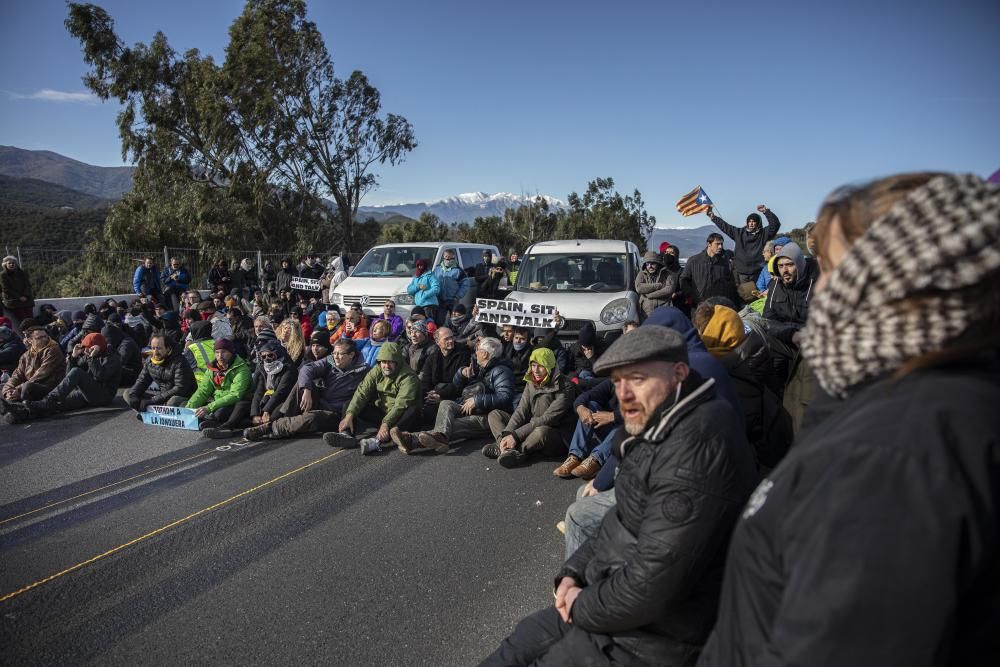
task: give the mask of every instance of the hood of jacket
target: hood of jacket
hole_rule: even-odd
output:
[[[720,305],[715,305],[712,317],[706,325],[701,337],[709,352],[717,359],[721,358],[741,344],[746,336],[742,320],[734,310]]]
[[[653,263],[662,266],[663,264],[661,257],[653,251],[648,251],[643,254],[642,259],[642,265],[649,263]]]
[[[653,311],[643,323],[659,325],[668,327],[680,333],[684,338],[689,351],[707,351],[696,329],[686,315],[674,306],[664,305]]]
[[[396,364],[396,369],[390,377],[394,377],[400,372],[403,367],[409,367],[403,355],[398,343],[391,342],[382,344],[376,357],[376,361],[394,361]]]
[[[796,282],[806,277],[806,264],[804,255],[800,247],[796,243],[792,242],[784,246],[775,256],[775,271],[777,271],[776,262],[778,258],[787,258],[793,261],[797,270],[797,277]]]
[[[553,384],[557,368],[556,358],[554,353],[551,349],[544,347],[540,347],[533,350],[529,359],[529,367],[523,379],[527,382],[534,383],[530,368],[530,362],[535,362],[547,369],[547,376],[539,385],[544,386]]]

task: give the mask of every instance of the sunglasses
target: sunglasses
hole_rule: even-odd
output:
[[[268,362],[277,360],[277,355],[273,353],[264,353],[260,355],[261,360]]]

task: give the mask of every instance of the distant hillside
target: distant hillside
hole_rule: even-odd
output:
[[[650,239],[649,248],[655,251],[664,240],[673,245],[677,245],[680,251],[680,257],[685,258],[693,255],[705,249],[707,237],[710,233],[720,231],[713,224],[691,229],[685,228],[674,228],[670,229],[658,228],[654,229]],[[723,235],[724,248],[733,249],[734,245],[732,240]]]
[[[0,174],[0,203],[15,206],[28,206],[42,208],[55,208],[70,207],[74,209],[85,209],[96,208],[110,205],[110,200],[81,192],[56,184],[33,178],[18,178]]]
[[[120,199],[124,193],[132,188],[132,167],[100,167],[86,164],[50,151],[33,151],[10,146],[0,146],[0,174],[20,178],[36,179],[52,183],[93,196],[105,199]]]
[[[433,213],[446,223],[472,222],[476,217],[503,216],[506,209],[519,207],[534,201],[537,196],[541,196],[548,204],[551,210],[565,209],[567,205],[563,201],[547,195],[521,195],[503,192],[492,194],[481,192],[461,194],[448,198],[427,202],[407,203],[379,206],[363,206],[359,208],[358,217],[363,220],[371,217],[380,222],[385,218],[395,214],[415,219],[425,212]]]

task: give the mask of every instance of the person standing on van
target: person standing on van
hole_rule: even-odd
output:
[[[454,306],[462,300],[468,290],[468,286],[466,274],[458,265],[455,249],[444,249],[441,264],[433,270],[433,274],[440,286],[439,300],[440,306],[434,319],[439,326],[443,327]]]
[[[415,274],[407,288],[407,293],[414,297],[414,304],[423,308],[428,318],[434,321],[439,305],[440,284],[433,271],[428,271],[428,260],[420,258],[415,261]]]
[[[757,205],[757,212],[747,215],[745,227],[739,228],[729,224],[719,216],[715,215],[712,206],[706,210],[706,214],[722,233],[731,238],[735,244],[734,272],[738,284],[755,282],[764,264],[762,253],[766,242],[775,238],[780,227],[780,220],[765,204]],[[761,213],[768,221],[767,227],[762,229]]]

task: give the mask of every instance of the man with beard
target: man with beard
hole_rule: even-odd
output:
[[[658,255],[652,252],[646,252],[643,256],[643,263],[642,268],[635,280],[635,288],[639,295],[639,305],[644,317],[648,317],[657,307],[664,305],[671,304],[675,295],[679,290],[679,272],[677,268],[672,269],[662,263],[668,258],[673,259],[676,265],[676,258],[668,254]]]
[[[420,414],[420,380],[407,364],[397,343],[386,343],[380,348],[377,358],[377,365],[366,374],[346,409],[337,431],[324,434],[323,439],[327,445],[349,448],[360,447],[362,454],[367,455],[379,452],[382,446],[390,441],[390,430],[396,426],[405,431],[413,431],[419,426]],[[374,435],[360,440],[356,437],[365,431],[377,429]]]
[[[693,665],[714,621],[729,533],[757,478],[752,454],[730,405],[714,396],[712,380],[704,380],[688,368],[686,344],[680,335],[664,326],[646,325],[614,343],[595,366],[598,373],[611,373],[628,437],[621,444],[622,462],[616,486],[618,498],[616,509],[608,513],[597,536],[587,541],[566,561],[555,579],[555,605],[523,619],[483,665],[576,664],[646,664]]]
[[[22,321],[22,329],[27,349],[19,358],[16,366],[9,379],[2,387],[2,400],[0,400],[0,413],[5,412],[9,402],[34,400],[42,398],[64,378],[66,371],[66,360],[57,343],[52,339],[41,325],[30,318]]]
[[[196,384],[192,369],[181,353],[172,337],[158,331],[149,338],[149,353],[144,362],[141,372],[132,387],[124,392],[123,398],[132,409],[141,412],[151,405],[183,406],[194,392]],[[148,394],[147,390],[154,382],[157,387],[156,394]]]
[[[805,326],[814,280],[806,268],[806,259],[796,243],[787,243],[776,256],[775,263],[777,278],[769,291],[763,314],[768,323],[768,342],[775,365],[776,381],[782,386],[788,375],[790,362],[797,358],[800,330]],[[781,394],[780,388],[776,393]]]
[[[457,347],[453,331],[445,326],[436,331],[434,337],[435,345],[431,346],[419,375],[424,396],[423,416],[425,424],[434,424],[439,406],[443,399],[455,399],[458,395],[458,389],[452,382],[456,374],[464,367],[468,365],[471,353],[467,347]]]

